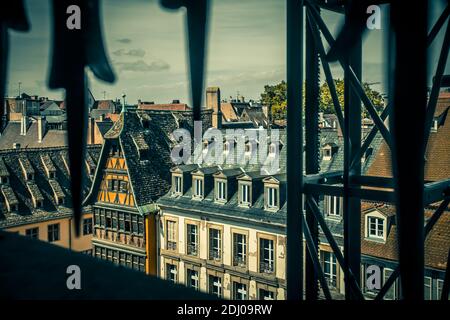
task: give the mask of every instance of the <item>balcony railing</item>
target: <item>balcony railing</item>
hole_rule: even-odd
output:
[[[196,244],[188,244],[187,247],[187,254],[190,255],[194,255],[194,256],[198,255],[198,245]]]
[[[233,265],[235,266],[242,267],[246,267],[246,258],[241,256],[234,256],[233,259]]]
[[[260,262],[260,271],[261,273],[265,273],[270,274],[274,272],[274,263],[272,262]]]
[[[210,250],[209,253],[209,258],[210,260],[219,261],[221,260],[221,254],[220,250]]]
[[[167,250],[176,250],[177,248],[177,243],[172,241],[167,241]]]

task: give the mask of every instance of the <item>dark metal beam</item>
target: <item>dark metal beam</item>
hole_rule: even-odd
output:
[[[318,120],[320,92],[319,79],[320,70],[319,67],[319,54],[314,43],[314,38],[311,24],[307,24],[306,28],[305,53],[305,148],[305,170],[306,174],[317,174],[319,170],[319,125]],[[315,258],[317,258],[318,252],[312,252],[313,249],[317,249],[318,243],[318,225],[311,210],[308,206],[305,211],[306,217],[305,221],[307,225],[303,225],[304,231],[307,227],[311,244],[308,248],[311,254],[305,257],[305,296],[306,300],[317,300],[318,296],[318,279],[317,268]],[[307,17],[311,14],[307,11]],[[318,196],[315,200],[318,201]]]
[[[346,282],[352,290],[355,298],[360,300],[364,300],[364,297],[360,289],[358,282],[352,272],[347,266],[343,255],[339,247],[327,225],[321,213],[317,203],[311,195],[308,195],[306,198],[307,204],[310,208],[315,218],[318,222],[336,258],[344,272],[346,276]]]
[[[344,257],[347,268],[344,275],[345,285],[345,296],[347,300],[353,300],[358,298],[349,283],[349,277],[348,272],[352,272],[358,285],[360,284],[361,244],[361,235],[360,231],[361,225],[361,200],[357,197],[351,197],[349,190],[361,188],[358,184],[353,183],[352,177],[361,175],[361,162],[356,163],[351,169],[351,162],[361,147],[361,100],[357,91],[357,87],[349,85],[352,83],[351,77],[354,76],[357,82],[361,81],[362,67],[362,42],[361,35],[355,34],[351,38],[352,45],[344,54],[336,52],[336,54],[343,54],[341,58],[345,61],[344,68],[344,122],[345,126],[344,133],[344,166],[343,185],[344,195],[343,199],[344,249]],[[353,9],[354,0],[351,7],[346,7],[345,20],[346,25],[350,25],[359,24],[358,16],[350,10]]]
[[[331,294],[329,290],[328,284],[322,269],[318,256],[318,251],[316,243],[311,234],[309,229],[308,224],[304,218],[303,225],[303,230],[307,247],[309,253],[309,257],[312,262],[315,274],[315,278],[317,278],[321,285],[324,295],[327,300],[332,300]],[[306,298],[308,300],[308,294]],[[308,274],[305,276],[308,277]]]
[[[398,238],[399,260],[401,283],[401,299],[419,301],[424,299],[424,227],[423,191],[424,181],[424,124],[427,95],[426,87],[427,61],[426,47],[427,43],[427,21],[428,9],[426,0],[415,1],[414,6],[406,6],[395,0],[391,5],[390,19],[391,25],[390,69],[394,71],[389,77],[391,81],[390,89],[393,106],[391,118],[393,138],[392,159],[394,178],[396,182],[396,214],[398,226]],[[411,81],[411,70],[414,66],[414,81]],[[405,19],[415,22],[412,24],[404,24]]]
[[[445,34],[443,42],[436,69],[435,75],[433,78],[433,82],[431,91],[426,112],[425,124],[425,128],[424,139],[425,139],[424,146],[425,152],[430,133],[436,107],[441,87],[441,81],[445,70],[449,52],[450,42],[450,20],[449,20]]]
[[[292,300],[299,300],[303,299],[303,243],[302,220],[303,159],[302,89],[303,79],[303,48],[303,0],[287,0],[287,119],[287,228],[287,264],[286,280],[287,286],[287,299]]]

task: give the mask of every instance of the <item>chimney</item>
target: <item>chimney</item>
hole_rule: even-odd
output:
[[[20,100],[21,106],[21,114],[22,112],[21,121],[21,135],[26,135],[28,127],[28,120],[26,104],[24,100],[22,100],[21,102]]]
[[[95,118],[91,117],[89,119],[88,132],[87,143],[90,144],[95,144]],[[102,117],[103,115],[99,116]]]
[[[20,135],[25,136],[27,134],[28,122],[28,116],[23,114],[22,113],[21,122],[21,130]]]
[[[39,116],[37,117],[38,135],[38,142],[40,143],[42,142],[46,132],[46,121],[44,116]]]
[[[213,110],[212,119],[212,126],[220,129],[222,124],[222,114],[220,108],[221,99],[220,96],[220,91],[219,87],[208,87],[206,91],[206,108],[212,110]]]

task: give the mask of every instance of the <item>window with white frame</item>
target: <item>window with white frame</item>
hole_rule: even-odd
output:
[[[436,119],[434,119],[432,123],[431,130],[431,132],[437,132],[438,128],[438,120]]]
[[[272,157],[276,155],[277,153],[278,145],[275,143],[271,143],[269,146],[269,156],[273,156]]]
[[[216,183],[216,200],[222,202],[226,201],[226,183],[225,181],[217,180]]]
[[[430,277],[425,277],[424,280],[424,300],[432,300],[432,278]]]
[[[173,193],[178,195],[181,194],[182,194],[182,177],[180,176],[174,176],[173,181]]]
[[[186,285],[190,288],[192,288],[196,290],[199,290],[199,276],[198,271],[190,269],[187,269],[187,281]]]
[[[444,281],[441,279],[437,279],[436,282],[436,296],[437,294],[436,298],[438,299],[441,299],[443,288]]]
[[[336,287],[337,285],[337,261],[335,256],[332,252],[322,251],[322,257],[323,269],[324,275],[327,280],[330,287]]]
[[[177,241],[176,236],[177,238],[177,233],[176,231],[177,225],[176,221],[168,220],[166,222],[166,249],[169,250],[176,250],[177,246]]]
[[[221,241],[222,243],[221,234],[221,230],[213,228],[209,228],[209,259],[212,260],[221,260]]]
[[[325,196],[325,207],[327,215],[333,217],[340,217],[341,215],[341,198],[336,196]]]
[[[385,300],[395,300],[397,297],[397,284],[395,281],[390,288],[386,293],[384,297]],[[384,271],[384,285],[388,280],[391,275],[392,275],[393,271],[393,270],[388,268],[384,268],[383,273]]]
[[[331,146],[327,146],[323,148],[323,160],[331,160],[332,158],[332,150]]]
[[[210,275],[208,281],[209,279],[209,293],[215,295],[220,298],[221,298],[222,294],[222,280],[221,278],[216,276]]]
[[[268,290],[263,289],[259,289],[259,300],[274,300],[275,298],[275,292]]]
[[[175,283],[177,282],[177,269],[176,265],[172,264],[166,264],[166,279]]]
[[[194,256],[198,255],[198,236],[199,238],[198,230],[198,226],[195,224],[187,224],[187,254],[190,255],[194,255]]]
[[[199,198],[203,198],[203,190],[204,192],[203,183],[203,179],[199,178],[195,178],[194,181],[194,197]]]
[[[367,218],[367,225],[368,231],[367,233],[370,238],[384,239],[384,223],[385,219],[376,217],[370,216],[368,217]]]
[[[250,194],[250,185],[245,183],[241,183],[239,186],[240,191],[240,204],[242,205],[246,205],[250,206],[251,199]]]
[[[266,202],[268,210],[269,209],[275,209],[279,208],[278,193],[278,188],[274,187],[267,187],[266,190],[266,194],[267,198]]]
[[[274,241],[270,239],[262,238],[260,238],[260,272],[263,273],[273,273],[275,265],[274,264]]]
[[[233,233],[233,265],[235,266],[239,266],[243,267],[246,266],[247,244],[247,237],[245,234],[237,233]]]
[[[233,282],[233,299],[236,300],[247,300],[247,285],[243,283],[235,282]]]

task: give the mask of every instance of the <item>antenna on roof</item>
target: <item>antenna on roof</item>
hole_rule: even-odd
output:
[[[20,81],[18,81],[18,94],[19,98],[21,94],[21,86],[22,82]]]
[[[123,100],[122,113],[128,112],[127,111],[126,106],[126,102],[125,97],[126,99],[126,95],[124,92],[122,95]]]

